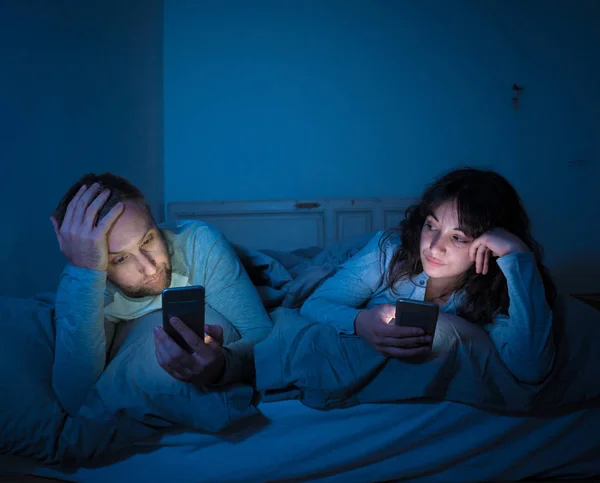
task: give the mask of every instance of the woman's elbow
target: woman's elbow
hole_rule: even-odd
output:
[[[535,386],[543,384],[551,374],[554,367],[555,356],[553,352],[552,357],[546,357],[533,360],[526,360],[520,361],[518,367],[513,367],[511,371],[519,383]]]

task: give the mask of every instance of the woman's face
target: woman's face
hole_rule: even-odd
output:
[[[442,204],[434,210],[433,214],[427,217],[422,228],[420,244],[420,254],[424,271],[432,278],[458,278],[472,267],[473,263],[469,257],[469,248],[474,239],[464,233],[459,226],[458,215],[455,202],[449,201]]]

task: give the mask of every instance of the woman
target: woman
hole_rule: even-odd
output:
[[[556,291],[550,276],[541,262],[542,250],[531,234],[529,218],[517,193],[507,180],[495,172],[466,168],[449,172],[427,187],[419,203],[408,208],[405,218],[399,227],[377,235],[362,251],[348,261],[307,300],[301,310],[301,315],[309,319],[333,325],[341,333],[356,334],[365,338],[381,353],[390,357],[401,358],[423,354],[430,350],[430,338],[420,329],[395,326],[389,322],[395,315],[395,300],[400,297],[429,301],[439,305],[442,312],[454,313],[471,322],[485,327],[501,358],[517,380],[527,384],[536,384],[543,381],[552,368],[555,354],[552,332],[552,312]]]

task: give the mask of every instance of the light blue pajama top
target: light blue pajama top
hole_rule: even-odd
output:
[[[107,278],[106,271],[85,269],[68,264],[62,273],[56,296],[55,311],[56,341],[53,371],[53,387],[60,402],[70,415],[75,414],[102,373],[105,367],[116,324],[125,320],[132,320],[161,308],[161,296],[130,298],[122,294]],[[255,288],[230,244],[221,233],[207,224],[198,222],[186,222],[174,229],[160,228],[172,250],[172,287],[201,285],[205,288],[206,304],[225,318],[236,328],[241,337],[225,347],[225,373],[219,385],[241,380],[253,374],[253,345],[268,335],[272,328],[272,323]]]
[[[510,301],[508,315],[497,315],[492,323],[484,325],[502,360],[517,380],[524,383],[535,384],[543,380],[552,368],[555,356],[552,326],[552,312],[546,300],[544,286],[533,253],[524,252],[511,254],[498,258],[497,262],[507,281]],[[423,301],[429,276],[424,272],[412,279],[398,282],[393,291],[385,284],[384,275],[389,267],[393,252],[400,239],[396,236],[385,241],[384,255],[381,259],[379,244],[384,232],[379,232],[361,251],[347,261],[334,276],[324,282],[301,307],[300,314],[308,319],[334,326],[340,333],[355,334],[354,321],[359,311],[381,304],[394,304],[398,298],[408,298]],[[440,311],[455,314],[460,293],[454,292]]]

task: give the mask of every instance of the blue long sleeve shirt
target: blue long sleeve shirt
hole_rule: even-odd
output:
[[[544,285],[532,252],[523,252],[511,254],[498,258],[497,262],[507,281],[510,301],[508,315],[498,315],[492,322],[484,326],[504,363],[519,382],[535,384],[543,380],[552,368],[555,356],[555,349],[552,330],[552,312],[546,300]],[[398,298],[408,298],[422,301],[425,297],[428,275],[424,272],[409,280],[399,281],[393,290],[386,284],[384,275],[387,271],[395,248],[399,241],[396,237],[386,241],[383,247],[383,257],[380,248],[380,242],[383,232],[379,232],[362,250],[346,262],[334,276],[324,282],[301,307],[300,314],[308,319],[334,326],[340,333],[355,334],[354,321],[361,310],[382,304],[394,304]],[[454,292],[440,311],[455,314],[460,293]]]
[[[161,296],[128,298],[108,280],[106,272],[77,267],[68,264],[63,271],[56,296],[55,310],[56,342],[53,370],[53,387],[60,402],[70,415],[75,414],[104,370],[116,324],[124,320],[132,320],[162,308]],[[225,370],[220,385],[240,380],[253,371],[253,348],[255,343],[265,338],[272,329],[272,323],[255,288],[230,244],[220,232],[205,223],[189,222],[172,229],[162,228],[162,232],[173,253],[172,262],[173,270],[171,287],[201,285],[205,287],[206,304],[225,318],[236,328],[241,337],[224,348]]]

